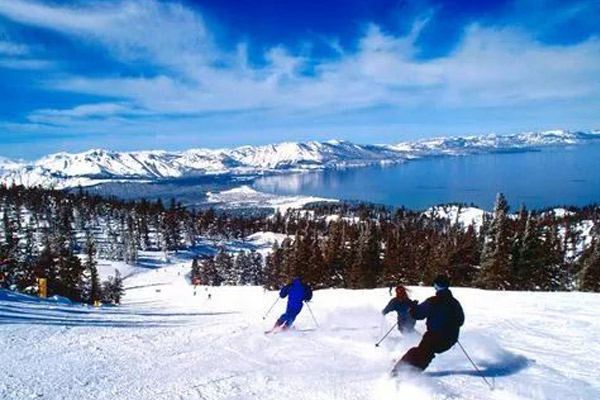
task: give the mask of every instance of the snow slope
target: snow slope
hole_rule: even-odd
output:
[[[114,180],[153,180],[187,178],[196,176],[229,174],[238,175],[260,175],[266,173],[309,170],[340,167],[362,166],[377,163],[397,163],[416,158],[444,155],[461,155],[485,152],[538,148],[543,146],[580,144],[600,139],[600,131],[574,132],[556,130],[537,133],[527,133],[501,136],[497,135],[473,136],[429,139],[390,145],[359,145],[347,141],[333,140],[324,142],[284,143],[262,146],[245,146],[232,149],[195,149],[182,152],[153,151],[119,152],[97,149],[77,154],[61,153],[51,155],[29,164],[0,158],[0,182],[8,184],[38,185],[60,188],[91,185]]]
[[[436,358],[425,375],[392,380],[386,374],[394,360],[418,341],[418,337],[403,337],[395,331],[378,349],[373,345],[393,322],[393,315],[386,320],[379,313],[389,299],[387,289],[354,291],[348,290],[317,290],[310,306],[320,325],[316,327],[307,309],[297,319],[297,331],[268,336],[263,333],[285,307],[281,300],[266,320],[261,318],[276,298],[276,293],[253,287],[198,288],[195,294],[186,277],[191,262],[182,255],[170,264],[155,263],[152,268],[141,269],[124,280],[127,291],[122,306],[96,309],[80,306],[66,306],[32,298],[10,297],[0,290],[0,398],[5,399],[202,399],[463,399],[600,399],[600,384],[598,380],[600,345],[599,295],[580,293],[519,293],[456,289],[455,294],[464,306],[467,318],[461,337],[462,343],[490,381],[494,381],[495,391],[490,391],[457,347]],[[433,293],[431,288],[414,288],[412,297],[422,300]]]
[[[206,203],[213,204],[219,208],[232,209],[248,207],[263,208],[271,208],[277,210],[283,214],[290,208],[301,208],[309,203],[318,202],[337,202],[337,200],[308,196],[286,196],[271,194],[260,192],[246,185],[216,193],[208,192]]]

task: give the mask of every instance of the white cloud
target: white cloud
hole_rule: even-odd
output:
[[[131,115],[138,114],[141,112],[125,104],[117,103],[97,103],[95,104],[87,104],[81,105],[68,109],[40,109],[33,112],[28,116],[28,120],[34,123],[53,124],[58,124],[71,123],[75,120],[84,120],[94,118],[101,118],[115,116],[124,114]]]
[[[24,55],[28,53],[28,49],[26,45],[11,42],[7,41],[0,40],[0,55],[11,56],[19,56]]]
[[[174,3],[165,3],[154,0],[131,0],[82,3],[86,6],[52,6],[40,2],[17,0],[0,0],[0,14],[23,24],[45,28],[71,35],[77,38],[102,44],[120,60],[126,62],[134,62],[138,60],[150,60],[156,63],[191,73],[197,66],[213,62],[215,49],[201,16],[180,4]]]
[[[54,63],[50,61],[46,60],[33,59],[13,58],[0,58],[0,68],[12,69],[19,70],[38,70],[47,69],[53,67]]]
[[[354,52],[339,48],[339,58],[325,61],[312,58],[310,54],[297,55],[282,46],[265,50],[265,65],[258,67],[250,64],[246,44],[240,43],[234,51],[226,52],[216,46],[201,15],[184,5],[150,0],[128,0],[59,7],[33,1],[0,0],[0,14],[20,23],[54,30],[72,37],[102,46],[119,62],[128,63],[134,68],[140,62],[146,72],[133,76],[116,76],[112,73],[103,77],[77,76],[62,74],[46,80],[46,88],[116,98],[120,102],[106,114],[86,112],[86,105],[70,110],[38,110],[30,115],[30,121],[59,121],[66,124],[70,121],[124,115],[133,109],[155,115],[184,114],[265,109],[287,113],[294,112],[333,113],[370,107],[387,106],[399,108],[426,107],[430,108],[527,106],[536,102],[593,98],[600,97],[600,41],[596,38],[571,46],[549,46],[540,43],[526,33],[517,29],[497,29],[473,25],[467,28],[462,42],[447,56],[430,60],[419,60],[416,37],[428,20],[417,21],[411,33],[401,37],[384,33],[374,25],[367,28]],[[148,76],[148,64],[160,72]],[[306,67],[313,67],[314,74],[305,74]]]

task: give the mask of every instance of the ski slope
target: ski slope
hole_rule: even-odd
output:
[[[153,399],[473,399],[600,399],[600,317],[600,295],[580,293],[521,293],[455,289],[454,294],[463,304],[467,318],[460,340],[495,389],[491,391],[474,371],[459,347],[437,357],[425,374],[392,379],[386,374],[395,360],[419,340],[419,336],[403,337],[396,331],[377,349],[374,344],[394,322],[394,316],[382,317],[380,311],[390,298],[387,289],[354,291],[348,290],[318,290],[310,304],[318,323],[317,328],[306,307],[297,319],[297,330],[273,335],[264,334],[285,307],[283,300],[278,302],[266,320],[261,318],[276,298],[276,293],[253,287],[198,288],[196,295],[186,279],[191,262],[181,256],[166,264],[157,261],[148,267],[133,269],[125,280],[126,295],[121,306],[96,309],[78,305],[67,305],[0,291],[0,399]],[[414,288],[412,296],[421,301],[434,293],[430,287]],[[416,328],[422,331],[425,325],[420,321]]]

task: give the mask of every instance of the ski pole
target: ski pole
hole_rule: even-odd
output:
[[[398,324],[397,321],[389,330],[375,345],[375,347],[379,347],[379,344],[384,341],[385,338],[395,329]]]
[[[279,301],[280,297],[278,296],[274,303],[272,305],[268,310],[264,316],[263,315],[263,320],[266,319],[266,318],[271,311],[277,303]]]
[[[492,384],[490,384],[481,371],[474,362],[468,354],[465,349],[460,342],[461,341],[457,341],[458,344],[463,352],[474,368],[479,374],[484,381],[490,388],[490,390],[494,390],[494,388]]]
[[[318,324],[316,319],[313,313],[309,304],[307,303],[309,302],[305,302],[313,319],[313,322],[314,320],[316,326],[319,327],[319,324]]]

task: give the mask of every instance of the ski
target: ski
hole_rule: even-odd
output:
[[[291,329],[272,329],[265,331],[264,330],[264,334],[275,334],[289,332],[311,332],[316,330],[315,328],[311,328],[301,329],[289,328]]]

